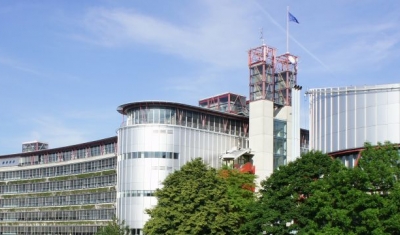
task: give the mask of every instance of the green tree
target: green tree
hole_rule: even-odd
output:
[[[105,226],[99,229],[99,231],[95,234],[98,235],[123,235],[128,234],[129,230],[129,227],[125,225],[125,223],[124,221],[120,222],[117,218],[113,218],[113,220],[111,221]]]
[[[241,175],[237,171],[226,169],[219,171],[204,164],[201,159],[196,159],[184,165],[180,170],[168,176],[163,183],[163,188],[156,191],[155,195],[158,200],[158,204],[153,208],[146,211],[150,216],[150,218],[144,227],[145,234],[190,234],[194,235],[199,234],[238,234],[240,225],[245,222],[246,216],[241,210],[247,208],[245,200],[253,200],[253,196],[252,192],[242,187],[246,181],[250,186],[253,181],[255,176]]]
[[[306,219],[300,225],[302,234],[332,234],[335,230],[334,234],[396,234],[400,230],[400,226],[398,222],[400,218],[400,187],[398,179],[399,171],[399,153],[391,143],[380,144],[373,146],[366,142],[364,151],[362,151],[358,166],[352,169],[342,168],[336,164],[331,170],[331,174],[326,176],[323,180],[313,183],[313,194],[301,207]]]
[[[254,191],[255,189],[255,185],[254,181],[256,176],[253,174],[240,172],[240,170],[236,169],[230,169],[226,167],[218,171],[219,178],[222,178],[227,188],[227,194],[229,202],[230,208],[230,212],[234,213],[238,216],[237,223],[234,228],[240,228],[236,232],[251,219],[250,214],[249,207],[254,203],[255,199],[255,195]]]
[[[334,161],[327,155],[320,152],[315,152],[311,151],[295,161],[288,164],[289,165],[279,167],[272,175],[261,183],[260,196],[256,202],[249,206],[249,211],[251,211],[251,220],[242,227],[242,234],[261,234],[265,231],[266,234],[289,234],[300,229],[297,221],[304,220],[300,205],[311,196],[312,192],[311,183],[323,177],[328,174]]]

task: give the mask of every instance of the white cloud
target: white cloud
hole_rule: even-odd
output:
[[[33,77],[42,79],[50,81],[50,80],[55,81],[60,79],[61,78],[66,81],[79,82],[82,80],[80,77],[73,75],[64,73],[54,72],[50,71],[49,68],[43,69],[39,69],[34,67],[33,63],[28,64],[19,60],[3,56],[0,56],[0,65],[16,70],[29,74],[29,76],[24,76],[24,78],[29,79]]]
[[[385,64],[384,60],[388,61],[392,58],[396,58],[399,50],[396,48],[400,41],[400,35],[394,23],[387,22],[385,23],[369,24],[345,27],[344,29],[340,28],[330,34],[335,38],[326,43],[331,45],[330,50],[326,51],[326,57],[334,71],[348,71],[365,67],[374,70],[378,70]]]
[[[0,64],[1,64],[10,68],[25,72],[42,77],[47,77],[47,75],[35,69],[31,68],[31,67],[20,62],[9,58],[4,57],[0,57]]]
[[[22,141],[29,141],[36,140],[40,141],[47,142],[51,148],[81,143],[87,140],[88,138],[83,129],[79,127],[75,128],[65,124],[62,120],[49,116],[40,116],[26,121],[29,123],[31,123],[32,127],[26,140]]]
[[[134,10],[94,8],[88,11],[84,20],[84,25],[87,33],[83,35],[76,35],[75,38],[105,46],[109,46],[146,45],[162,52],[176,55],[183,58],[205,62],[217,66],[230,67],[243,66],[242,62],[243,55],[248,49],[251,39],[257,38],[257,29],[259,25],[253,24],[251,15],[255,12],[246,2],[237,1],[203,1],[200,11],[205,12],[198,16],[194,16],[189,12],[184,15],[185,24],[180,23],[176,24],[163,19],[140,13]],[[185,12],[184,8],[181,12]]]
[[[378,23],[374,25],[368,24],[361,25],[359,24],[352,26],[352,25],[345,27],[340,28],[333,33],[337,34],[342,34],[346,36],[353,35],[363,34],[367,34],[371,35],[384,32],[385,31],[396,29],[397,25],[393,22],[385,22],[383,23]]]

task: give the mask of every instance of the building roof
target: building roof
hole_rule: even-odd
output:
[[[118,106],[117,111],[122,114],[126,115],[127,110],[132,108],[145,106],[147,107],[158,106],[175,108],[179,108],[187,110],[195,111],[200,112],[207,114],[209,114],[226,117],[235,119],[248,120],[248,117],[247,117],[240,115],[229,113],[214,110],[185,104],[173,102],[161,101],[139,101],[141,102],[136,102],[128,103]]]
[[[63,152],[67,151],[80,149],[88,147],[92,147],[97,146],[102,144],[117,143],[117,136],[113,136],[115,137],[111,137],[94,141],[83,143],[67,146],[56,148],[42,150],[29,152],[19,153],[14,154],[2,155],[1,154],[0,159],[4,158],[17,157],[37,155],[41,155],[54,153]]]

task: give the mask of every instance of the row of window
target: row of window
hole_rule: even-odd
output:
[[[64,235],[94,235],[102,226],[71,225],[67,226],[21,226],[15,225],[17,226],[0,226],[0,234],[19,235],[47,235],[51,234]]]
[[[63,181],[59,181],[38,183],[34,183],[11,185],[4,185],[0,186],[0,193],[3,194],[29,193],[55,191],[72,190],[103,187],[116,185],[116,174],[112,175],[109,175],[90,178],[78,179]]]
[[[120,197],[142,197],[142,196],[146,197],[150,197],[154,196],[155,190],[130,190],[128,191],[122,191],[120,195],[122,196]]]
[[[155,158],[174,159],[179,159],[179,153],[169,152],[153,152],[147,151],[145,152],[134,152],[126,153],[122,154],[122,160],[132,159],[141,158]]]
[[[137,108],[129,110],[127,114],[127,125],[146,124],[166,124],[179,125],[187,127],[202,129],[235,135],[244,136],[248,136],[248,123],[244,121],[234,120],[221,117],[215,115],[211,115],[193,111],[179,110],[174,108],[150,107],[151,108]]]
[[[116,143],[109,143],[109,144],[90,147],[82,149],[47,154],[39,155],[35,155],[26,157],[22,157],[20,163],[22,166],[43,164],[66,161],[91,157],[97,156],[104,155],[116,152]]]
[[[20,207],[18,208],[25,207],[33,207],[56,206],[84,205],[89,204],[111,203],[115,203],[116,199],[116,191],[110,192],[104,192],[88,194],[84,194],[63,196],[38,197],[22,198],[16,198],[0,199],[0,208]]]
[[[47,167],[25,170],[12,171],[6,172],[0,172],[0,180],[6,180],[27,179],[48,177],[63,176],[63,175],[80,174],[89,172],[100,171],[110,169],[116,169],[116,158],[110,158],[81,163],[69,164],[64,165],[60,166]]]
[[[108,220],[112,219],[115,214],[115,209],[100,209],[96,210],[86,210],[64,211],[56,211],[34,212],[18,212],[0,213],[0,221],[57,221],[80,220]]]
[[[14,159],[7,159],[9,160],[5,160],[1,161],[1,165],[7,165],[18,164],[18,161]]]

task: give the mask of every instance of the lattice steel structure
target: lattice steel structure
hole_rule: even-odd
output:
[[[261,100],[268,100],[273,101],[276,105],[285,106],[292,106],[292,89],[297,83],[297,64],[298,58],[295,56],[288,53],[277,56],[277,51],[275,48],[265,45],[263,45],[249,50],[248,55],[248,64],[250,72],[249,78],[250,96],[250,101]]]
[[[44,150],[49,148],[47,147],[49,147],[47,143],[45,143],[37,141],[34,141],[30,142],[26,142],[22,144],[22,152],[30,152]]]
[[[281,165],[284,165],[300,156],[300,104],[299,100],[301,87],[297,85],[297,57],[288,53],[281,55],[277,55],[277,50],[264,44],[248,51],[249,81],[249,143],[250,147],[254,153],[254,163],[256,167],[256,173],[261,180],[268,176]]]
[[[248,110],[246,104],[246,97],[244,96],[232,93],[226,93],[218,95],[212,97],[206,98],[199,101],[199,106],[203,108],[206,108],[218,111],[236,114],[242,114],[246,115],[248,114]]]

